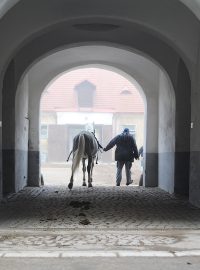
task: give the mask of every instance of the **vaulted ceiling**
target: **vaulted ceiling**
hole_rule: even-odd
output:
[[[173,0],[175,1],[179,1],[183,3],[186,6],[195,14],[198,19],[200,19],[200,0]],[[22,0],[0,0],[0,18],[13,6],[18,2]]]

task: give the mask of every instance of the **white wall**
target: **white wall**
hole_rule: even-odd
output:
[[[15,121],[16,121],[15,140],[16,145],[15,152],[15,190],[17,191],[21,189],[25,186],[26,186],[28,177],[28,138],[29,130],[28,107],[28,97],[29,93],[28,84],[28,76],[27,74],[19,86],[16,95],[16,108]]]
[[[158,128],[159,126],[158,135],[158,149],[159,153],[158,160],[158,181],[159,187],[163,189],[168,192],[173,193],[174,191],[174,163],[175,141],[175,98],[173,90],[168,78],[166,76],[162,71],[160,71],[159,90],[159,109]]]
[[[90,112],[92,113],[80,112],[57,112],[57,123],[58,125],[69,124],[78,124],[85,125],[89,123],[94,123],[97,125],[112,125],[113,114],[111,113],[96,113]]]

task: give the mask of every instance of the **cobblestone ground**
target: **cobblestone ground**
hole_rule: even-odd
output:
[[[1,215],[0,220],[0,228],[22,228],[27,229],[32,228],[36,229],[40,228],[79,229],[107,229],[111,230],[120,229],[132,230],[139,229],[200,229],[200,210],[190,205],[187,200],[169,194],[157,188],[149,188],[130,186],[112,187],[102,186],[90,188],[84,187],[74,187],[70,192],[66,186],[49,186],[38,188],[26,188],[18,193],[8,197],[6,202],[0,206]]]
[[[105,186],[99,186],[91,188],[83,187],[76,187],[71,191],[68,190],[67,185],[62,186],[46,186],[39,188],[26,188],[18,193],[9,197],[0,206],[0,251],[10,250],[54,249],[83,250],[88,249],[109,250],[126,248],[131,249],[138,249],[152,247],[160,250],[171,245],[175,245],[180,239],[180,231],[189,230],[200,230],[200,210],[190,205],[185,198],[180,197],[176,197],[165,192],[157,188],[148,188],[132,186],[111,187]]]

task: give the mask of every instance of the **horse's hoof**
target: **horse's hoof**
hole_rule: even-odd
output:
[[[71,190],[73,186],[73,184],[71,183],[69,183],[68,186],[69,189]]]
[[[88,185],[89,188],[93,186],[92,185],[90,182]]]
[[[83,186],[87,186],[85,182],[81,185]]]

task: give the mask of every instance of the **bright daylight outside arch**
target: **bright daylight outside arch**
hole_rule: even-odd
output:
[[[82,130],[94,128],[96,136],[100,143],[105,147],[112,137],[122,132],[125,127],[129,128],[131,134],[135,137],[139,149],[143,145],[144,135],[144,102],[136,86],[126,78],[110,69],[108,70],[102,68],[92,67],[86,67],[80,68],[64,73],[48,84],[43,93],[41,98],[40,117],[41,122],[40,129],[40,150],[42,170],[46,184],[56,184],[51,181],[52,175],[55,175],[57,167],[57,178],[59,183],[66,180],[66,175],[70,175],[70,161],[66,165],[66,160],[72,148],[73,137]],[[94,177],[95,185],[115,185],[115,173],[114,150],[113,151],[105,152],[100,154],[99,163],[94,170]],[[133,172],[134,184],[138,185],[141,172],[140,162],[135,162]],[[80,183],[82,177],[77,176],[77,180],[75,181],[75,185]],[[99,177],[99,172],[103,173],[104,177]]]

